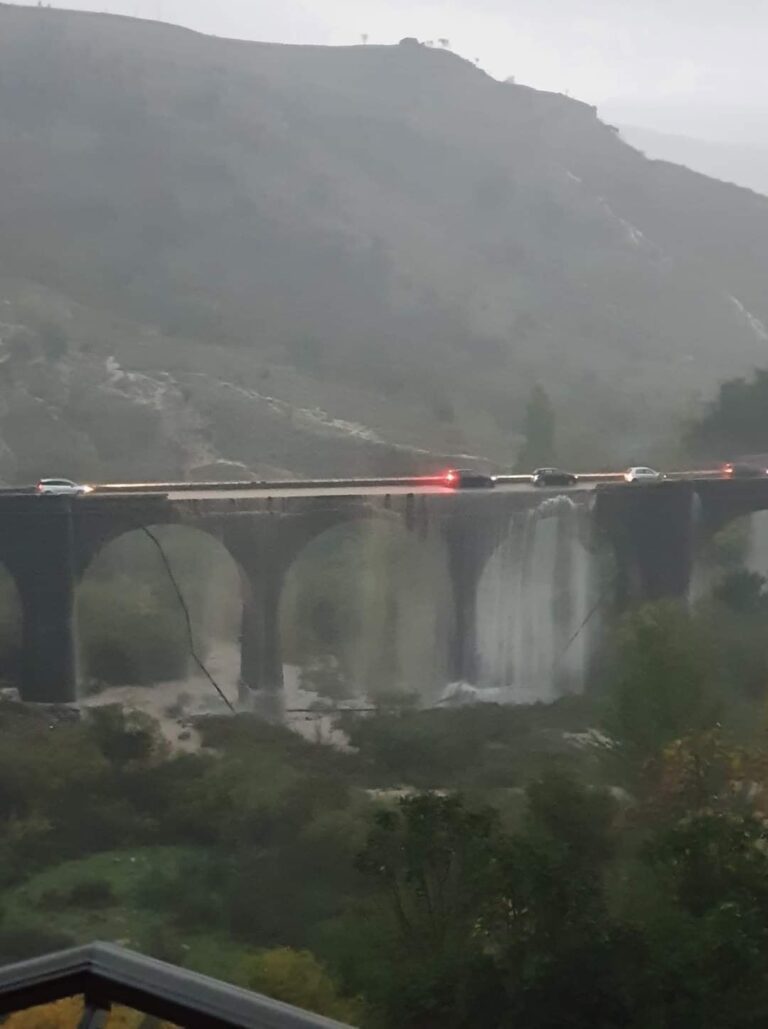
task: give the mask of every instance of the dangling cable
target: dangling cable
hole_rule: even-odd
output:
[[[205,664],[196,651],[193,628],[189,609],[165,551],[160,541],[149,528],[143,525],[136,526],[147,536],[156,548],[159,554],[184,615],[190,655],[196,665],[215,690],[230,711],[235,714],[235,709],[233,705],[209,671]]]

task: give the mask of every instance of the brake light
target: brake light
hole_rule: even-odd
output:
[[[734,474],[734,470],[733,465],[729,463],[725,465],[724,470],[724,474],[727,476],[731,476]]]
[[[458,473],[454,470],[450,470],[444,474],[444,480],[447,486],[455,486],[458,482]]]

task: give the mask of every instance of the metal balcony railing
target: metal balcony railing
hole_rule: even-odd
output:
[[[110,944],[95,943],[0,968],[0,1016],[75,996],[84,996],[85,1006],[79,1029],[101,1029],[113,1004],[123,1006],[188,1029],[350,1029],[334,1021],[205,976],[152,959]]]

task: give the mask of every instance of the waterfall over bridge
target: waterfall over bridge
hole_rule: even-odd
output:
[[[493,686],[506,690],[510,700],[552,699],[565,691],[581,689],[593,634],[599,627],[602,607],[620,610],[644,600],[687,596],[696,546],[732,519],[768,508],[768,480],[690,480],[638,485],[581,485],[561,492],[518,485],[473,491],[366,484],[312,484],[302,488],[197,489],[191,492],[118,492],[78,497],[0,495],[0,558],[17,584],[23,615],[21,696],[30,702],[68,702],[78,697],[75,588],[102,547],[127,532],[164,525],[188,525],[214,536],[235,560],[245,586],[242,632],[241,681],[279,715],[283,669],[278,613],[286,575],[309,543],[333,527],[377,520],[398,527],[439,552],[451,595],[434,598],[449,611],[445,661],[447,681]]]

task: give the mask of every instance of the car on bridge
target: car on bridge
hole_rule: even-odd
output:
[[[577,484],[578,480],[578,476],[574,473],[554,468],[541,468],[534,471],[532,477],[532,484],[537,487],[556,486],[572,486]]]
[[[38,482],[35,488],[35,492],[39,495],[66,495],[73,496],[89,494],[93,492],[93,488],[87,485],[79,484],[67,479],[43,479]]]
[[[624,478],[627,483],[657,482],[664,479],[664,475],[657,471],[648,467],[640,466],[636,466],[628,469],[624,474]]]
[[[755,478],[765,476],[768,472],[768,454],[759,454],[757,455],[748,455],[737,458],[733,461],[726,464],[723,469],[723,474],[729,478]]]
[[[449,487],[454,489],[473,488],[492,488],[496,485],[496,481],[494,477],[477,471],[466,469],[450,469],[443,477],[444,483]]]

